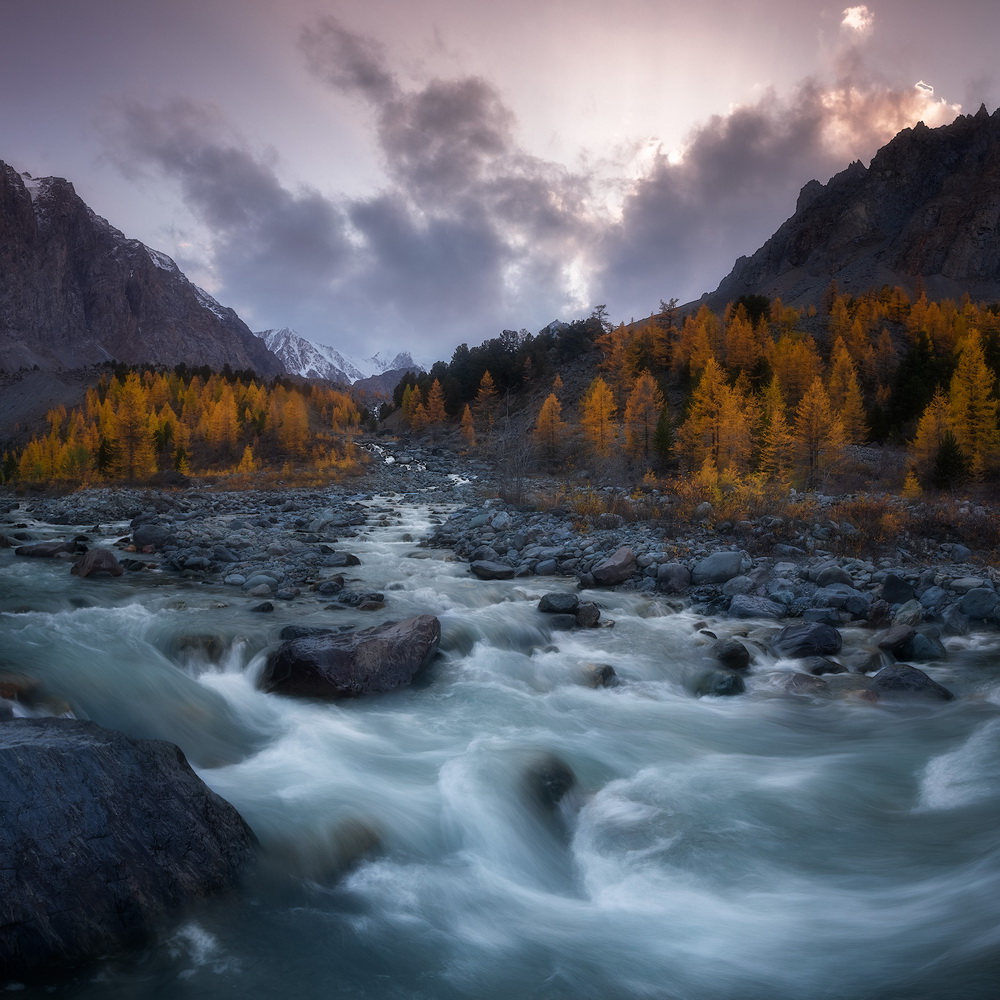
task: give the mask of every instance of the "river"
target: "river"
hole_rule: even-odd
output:
[[[263,843],[262,867],[243,892],[184,915],[154,948],[118,961],[100,963],[64,984],[21,994],[109,1000],[145,998],[537,998],[541,1000],[852,998],[986,1000],[1000,981],[1000,639],[995,632],[950,640],[947,664],[926,668],[960,696],[950,703],[874,704],[861,698],[792,696],[779,681],[794,666],[760,653],[741,697],[694,697],[693,681],[708,665],[708,642],[693,614],[674,612],[651,594],[592,592],[615,627],[557,633],[534,606],[543,591],[571,589],[572,581],[550,578],[482,583],[442,552],[416,546],[442,509],[431,501],[401,503],[388,525],[367,527],[352,544],[358,588],[385,592],[384,611],[326,611],[308,596],[257,615],[240,591],[159,574],[81,581],[61,562],[0,556],[1,668],[32,674],[79,715],[132,735],[168,739],[180,745],[203,779],[242,813]],[[328,705],[260,693],[253,683],[282,626],[292,624],[368,625],[430,612],[442,619],[442,654],[410,689]],[[577,784],[550,810],[533,795],[530,775],[570,767]],[[606,689],[585,684],[587,663],[612,664],[623,683]]]

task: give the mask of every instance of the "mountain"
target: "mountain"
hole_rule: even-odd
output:
[[[380,352],[362,361],[348,358],[332,347],[310,341],[288,328],[277,330],[266,330],[256,334],[281,361],[287,372],[307,378],[314,378],[349,384],[390,373],[398,373],[392,389],[405,371],[423,371],[422,367],[414,362],[409,352],[400,352],[390,358]]]
[[[898,134],[874,156],[868,168],[856,161],[824,185],[813,179],[801,189],[795,212],[753,256],[739,258],[730,274],[701,300],[716,309],[746,293],[780,296],[787,305],[817,304],[833,279],[841,291],[856,292],[884,285],[899,285],[911,292],[922,286],[931,298],[958,298],[966,292],[975,300],[992,301],[1000,298],[1000,109],[991,116],[983,105],[975,115],[959,116],[953,123],[932,130],[921,123]]]
[[[132,363],[207,365],[214,368],[252,369],[263,375],[282,373],[282,365],[235,313],[188,280],[169,257],[127,237],[93,212],[81,199],[67,180],[54,177],[34,179],[0,161],[0,368],[75,368],[110,360]]]
[[[286,327],[278,330],[268,330],[255,333],[270,351],[278,357],[287,372],[307,378],[322,379],[340,383],[349,384],[363,377],[364,373],[332,347],[312,343]]]

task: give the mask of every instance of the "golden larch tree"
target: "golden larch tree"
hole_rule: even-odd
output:
[[[656,448],[656,431],[663,411],[664,401],[663,395],[652,376],[647,372],[642,372],[636,380],[626,402],[624,424],[626,449],[631,456],[645,463],[649,462]]]
[[[610,456],[616,436],[614,418],[617,411],[610,388],[603,378],[598,377],[591,384],[581,400],[581,410],[580,423],[586,438],[596,455],[602,458]]]

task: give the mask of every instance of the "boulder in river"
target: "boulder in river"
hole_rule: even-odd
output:
[[[113,552],[105,548],[93,548],[86,552],[71,568],[71,573],[82,578],[99,575],[120,576],[125,570]]]
[[[49,558],[64,557],[69,554],[73,554],[82,549],[76,542],[61,540],[48,541],[29,543],[15,548],[15,555],[19,557],[40,558]]]
[[[800,622],[786,626],[773,637],[774,648],[783,656],[790,657],[829,656],[840,652],[843,640],[839,630],[830,625],[817,622]]]
[[[955,696],[950,690],[941,685],[920,669],[904,663],[897,663],[883,667],[872,679],[872,688],[879,696],[890,695],[915,695],[933,700],[948,701],[953,700]]]
[[[234,808],[202,783],[175,744],[134,738],[83,721],[60,719],[17,719],[0,724],[0,765],[5,790],[0,800],[0,906],[0,967],[8,978],[50,974],[145,941],[164,917],[197,899],[233,886],[255,857],[256,837]]]
[[[370,693],[384,693],[409,684],[418,671],[430,662],[438,650],[441,632],[439,619],[430,615],[422,615],[398,622],[391,622],[358,631],[307,636],[286,641],[269,658],[258,685],[263,691],[298,696],[336,699]]]
[[[513,579],[515,575],[514,567],[501,563],[488,560],[475,560],[470,565],[471,572],[480,580],[506,580]]]

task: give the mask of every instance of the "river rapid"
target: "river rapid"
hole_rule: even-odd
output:
[[[924,668],[959,696],[952,702],[874,704],[862,698],[793,695],[781,681],[794,665],[759,652],[743,696],[695,697],[695,678],[711,666],[702,621],[648,594],[589,591],[615,627],[559,632],[535,607],[542,592],[573,589],[573,582],[555,577],[485,583],[470,576],[466,565],[416,543],[448,509],[431,500],[395,500],[388,524],[364,527],[349,546],[362,562],[348,571],[359,589],[384,592],[383,611],[325,610],[321,599],[276,600],[270,615],[234,588],[158,573],[81,581],[63,561],[22,559],[0,550],[0,667],[40,679],[52,697],[48,711],[70,710],[110,728],[178,743],[208,785],[236,806],[262,841],[262,863],[244,891],[185,914],[142,954],[97,964],[64,984],[23,989],[20,994],[115,1000],[142,998],[565,998],[575,1000],[774,998],[979,998],[995,997],[1000,975],[1000,637],[993,631],[950,640],[947,663]],[[390,694],[325,704],[261,693],[254,682],[285,624],[366,626],[429,612],[442,620],[442,652],[411,688]],[[566,765],[577,780],[554,809],[540,803],[531,780]],[[587,664],[612,664],[622,683],[615,687],[589,687]],[[716,635],[728,635],[729,622],[709,622]]]

